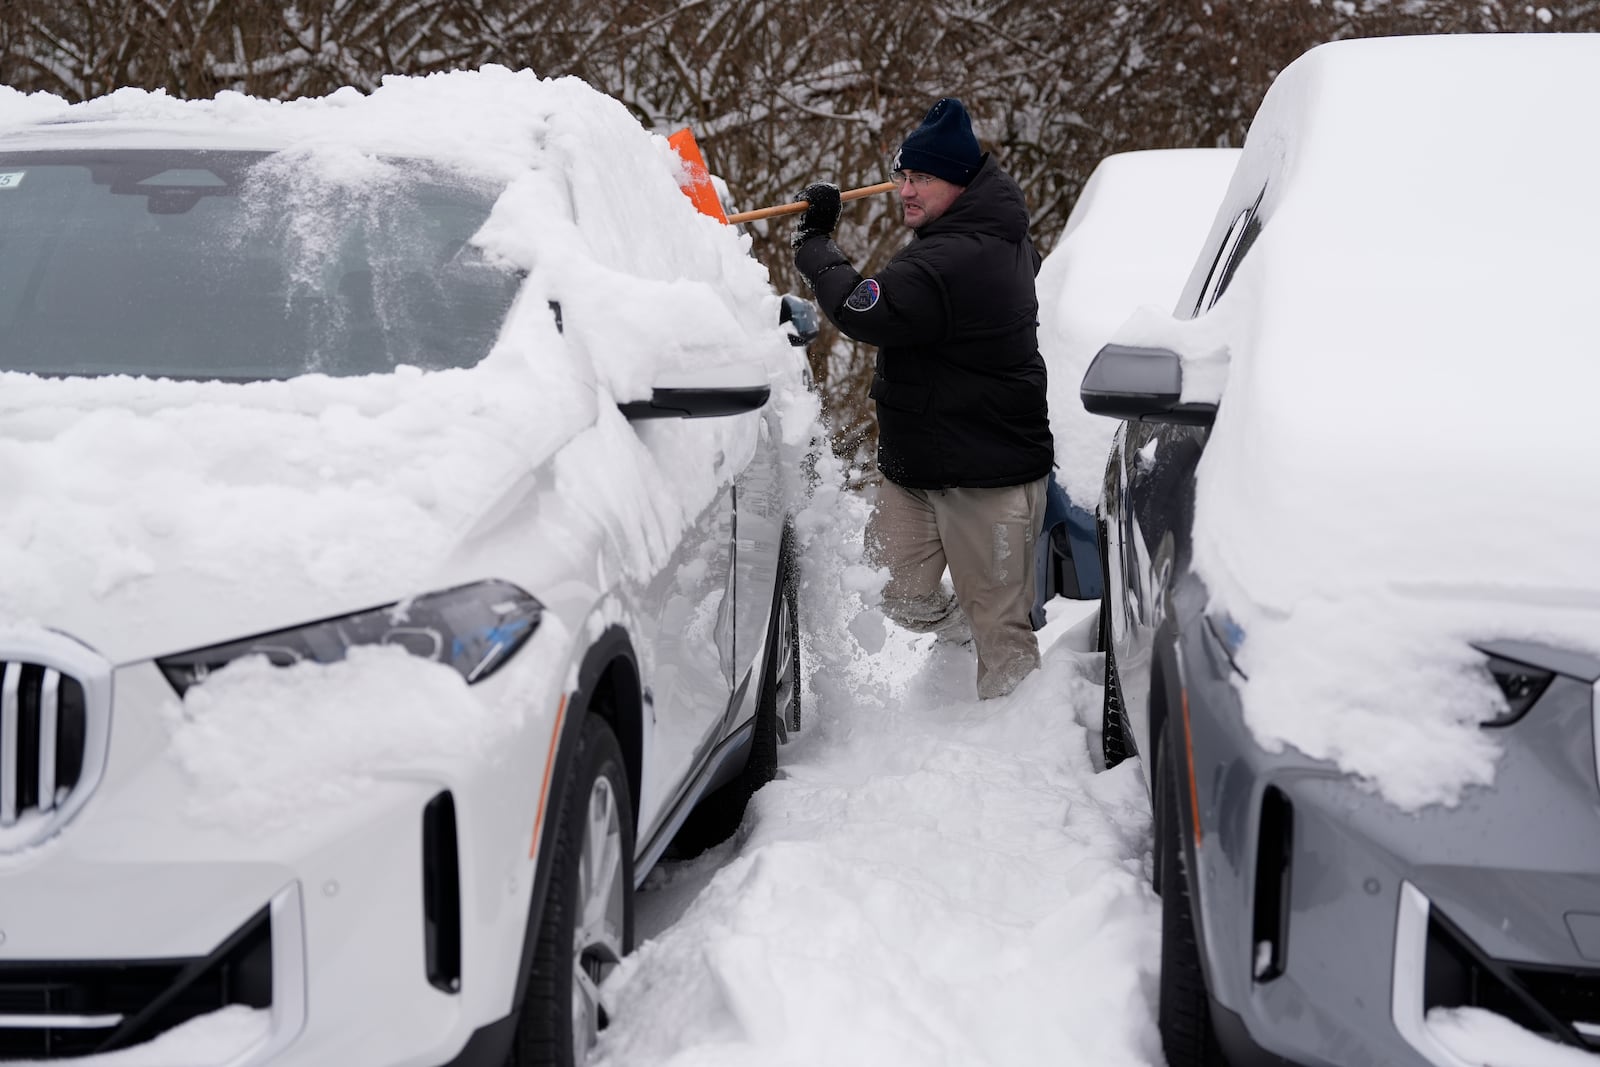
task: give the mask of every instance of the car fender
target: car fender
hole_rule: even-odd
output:
[[[1230,678],[1231,666],[1208,637],[1203,611],[1207,593],[1197,579],[1187,575],[1161,595],[1161,616],[1151,655],[1149,739],[1167,736],[1169,757],[1179,759],[1178,776],[1184,862],[1197,947],[1212,999],[1232,1008],[1249,988],[1250,849],[1245,847],[1252,828],[1252,791],[1257,784],[1247,759],[1237,758],[1248,738]],[[1166,769],[1151,767],[1150,782]]]
[[[642,705],[638,666],[630,636],[620,625],[607,627],[584,651],[576,671],[577,685],[565,694],[552,741],[552,754],[542,787],[537,818],[545,823],[553,816],[544,801],[568,773],[585,718],[591,711],[601,715],[616,734],[628,767],[630,803],[637,818],[642,730]],[[520,1011],[530,974],[542,912],[548,894],[551,862],[556,835],[544,825],[536,826],[535,871],[517,980],[513,1015]]]
[[[1214,1003],[1238,1014],[1245,1007],[1253,986],[1253,932],[1256,843],[1263,788],[1262,753],[1244,721],[1231,665],[1195,605],[1203,605],[1203,589],[1195,588],[1181,598],[1191,610],[1176,609],[1163,628],[1156,658],[1163,726],[1190,766],[1182,768],[1179,803],[1187,821],[1184,844],[1192,914],[1208,991]]]

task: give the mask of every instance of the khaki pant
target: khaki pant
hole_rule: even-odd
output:
[[[890,569],[890,578],[882,596],[885,615],[912,632],[935,632],[943,640],[965,641],[970,631],[977,653],[977,688],[980,699],[1006,695],[1041,662],[1029,615],[1035,599],[1035,546],[1044,515],[1046,478],[1034,482],[1002,488],[907,489],[884,479],[867,531],[867,551],[875,562]],[[946,592],[941,580],[948,566],[955,596]]]

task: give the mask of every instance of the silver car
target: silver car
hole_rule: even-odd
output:
[[[1600,503],[1587,485],[1597,455],[1589,416],[1562,411],[1563,398],[1594,396],[1595,181],[1600,150],[1590,119],[1600,42],[1587,36],[1511,36],[1338,42],[1314,50],[1283,71],[1266,98],[1172,317],[1128,323],[1100,350],[1081,381],[1085,408],[1121,419],[1105,473],[1101,540],[1106,563],[1104,732],[1108,762],[1136,756],[1154,798],[1154,882],[1163,902],[1159,1026],[1169,1064],[1434,1065],[1529,1062],[1600,1049],[1600,812],[1596,686],[1600,681],[1592,534]],[[1519,1041],[1516,1052],[1483,1052],[1484,1027]]]

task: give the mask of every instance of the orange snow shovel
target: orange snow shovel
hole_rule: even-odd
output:
[[[724,213],[704,160],[691,130],[686,127],[669,136],[668,142],[684,162],[689,181],[681,188],[701,213],[729,224],[803,212],[810,204],[804,200],[728,215]],[[875,194],[895,190],[896,183],[889,181],[870,186],[857,188],[841,193],[841,201],[848,201]]]
[[[701,213],[725,223],[729,221],[724,212],[700,150],[691,130],[686,127],[668,136],[668,143],[677,153],[684,163],[689,182],[680,186]]]

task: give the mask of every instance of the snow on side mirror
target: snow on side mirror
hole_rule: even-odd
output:
[[[1080,387],[1080,399],[1088,412],[1126,420],[1208,426],[1215,418],[1216,404],[1182,402],[1182,362],[1178,354],[1167,349],[1106,344],[1096,355],[1088,367]]]

